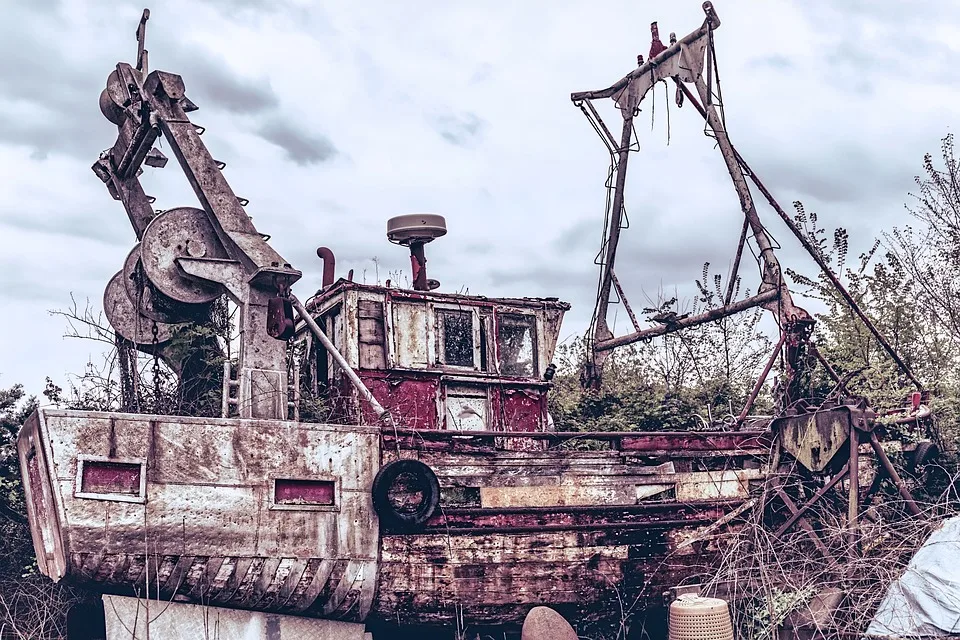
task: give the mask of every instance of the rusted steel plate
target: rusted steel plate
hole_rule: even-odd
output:
[[[771,427],[780,433],[783,449],[809,470],[816,472],[824,470],[848,440],[851,426],[852,415],[850,407],[843,406],[803,415],[782,417],[774,421]]]
[[[389,410],[398,426],[419,430],[437,429],[439,425],[437,407],[440,385],[439,374],[422,374],[414,372],[404,376],[392,376],[388,373],[360,371],[359,375],[361,379],[385,409]],[[379,419],[365,402],[362,407],[363,417],[367,424],[377,424]]]
[[[237,420],[39,410],[17,443],[25,463],[48,454],[52,463],[25,477],[28,498],[38,500],[45,513],[33,515],[34,537],[41,553],[49,546],[51,558],[41,554],[41,570],[52,577],[64,576],[114,589],[150,589],[166,599],[176,594],[208,604],[271,611],[314,611],[313,615],[359,619],[366,617],[374,597],[380,536],[368,489],[379,466],[379,429],[263,420]],[[69,539],[68,555],[55,541]],[[135,490],[140,501],[129,500]],[[142,554],[146,543],[152,555]]]
[[[546,393],[540,390],[518,389],[504,389],[499,393],[502,399],[504,416],[504,430],[519,431],[536,431],[542,427],[542,418],[544,414],[546,405]]]

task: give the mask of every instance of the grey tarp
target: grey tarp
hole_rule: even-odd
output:
[[[932,533],[910,561],[903,575],[891,584],[867,631],[867,635],[916,636],[945,636],[960,632],[960,516],[946,520]]]

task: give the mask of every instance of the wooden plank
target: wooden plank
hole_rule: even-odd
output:
[[[506,562],[498,565],[476,564],[453,564],[434,561],[416,565],[413,574],[406,568],[404,560],[383,563],[381,569],[382,586],[377,605],[377,615],[406,624],[450,624],[460,615],[488,620],[492,625],[498,622],[519,622],[528,611],[530,600],[545,604],[563,605],[564,610],[577,619],[598,613],[597,602],[615,603],[619,599],[640,608],[662,603],[662,591],[686,578],[705,578],[711,574],[718,558],[716,551],[669,558],[666,549],[654,550],[644,547],[628,548],[628,558],[604,562],[587,548],[580,558],[568,563],[540,562],[517,564]],[[614,604],[610,609],[615,616],[620,612]],[[510,536],[502,536],[503,544],[509,544]],[[497,545],[495,536],[489,543]]]
[[[359,346],[359,367],[362,369],[381,369],[385,367],[385,358],[384,349],[382,344],[369,344],[361,342]]]
[[[358,317],[362,319],[369,318],[378,319],[382,321],[384,317],[383,302],[379,300],[359,299],[357,304],[358,312]]]
[[[736,469],[738,470],[695,472],[677,474],[677,501],[723,498],[747,498],[749,494],[749,480],[766,477],[764,473],[757,469]]]
[[[387,542],[400,539],[396,537],[386,537],[381,561],[385,563],[434,564],[440,562],[455,564],[494,564],[511,563],[519,567],[530,562],[546,562],[567,563],[587,560],[596,555],[615,560],[628,560],[629,550],[628,545],[610,546],[576,546],[576,533],[556,536],[556,540],[541,540],[541,545],[523,545],[519,546],[496,545],[491,548],[483,546],[477,549],[476,538],[452,537],[450,541],[431,544],[391,544]],[[424,540],[428,542],[432,536],[424,536]]]
[[[382,321],[368,318],[361,318],[359,324],[359,340],[361,344],[382,345],[384,341],[384,329]]]
[[[586,487],[569,485],[549,485],[518,487],[480,487],[481,507],[534,507],[572,505],[608,504],[633,504],[636,500],[630,487]]]
[[[378,300],[366,300],[360,299],[358,303],[358,344],[359,367],[363,369],[386,369],[386,343],[384,323],[384,310],[383,303]]]

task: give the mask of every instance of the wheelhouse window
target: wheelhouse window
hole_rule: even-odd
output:
[[[440,327],[440,352],[443,364],[461,367],[475,367],[474,318],[474,312],[467,310],[438,310],[437,315]]]
[[[324,394],[331,387],[337,384],[342,373],[332,356],[320,343],[315,343],[317,393]],[[330,339],[336,349],[341,350],[343,346],[343,322],[340,304],[322,314],[318,321],[319,326]]]
[[[521,377],[534,377],[538,375],[537,365],[536,325],[534,316],[514,315],[502,315],[498,317],[497,330],[497,339],[499,359],[499,370],[502,375]]]
[[[467,431],[480,431],[488,429],[488,397],[486,388],[478,385],[471,385],[457,384],[445,386],[446,424],[446,428],[450,430]]]

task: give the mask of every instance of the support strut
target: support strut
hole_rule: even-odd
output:
[[[847,290],[819,252],[813,246],[800,229],[782,208],[757,175],[749,166],[736,149],[731,147],[738,163],[778,215],[836,289],[852,311],[857,315],[881,346],[910,380],[919,390],[923,390],[923,385],[889,342],[869,318]],[[691,102],[705,120],[709,122],[708,112],[683,83],[676,82],[677,86]]]

